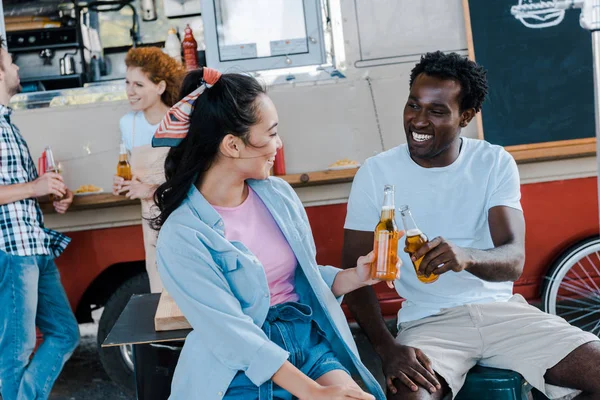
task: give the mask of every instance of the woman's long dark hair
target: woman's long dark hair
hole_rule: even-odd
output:
[[[189,132],[178,146],[170,149],[165,162],[165,170],[166,182],[155,191],[154,199],[160,210],[160,214],[152,221],[152,226],[158,230],[165,222],[171,213],[181,205],[187,194],[190,187],[208,170],[218,154],[221,141],[229,133],[241,138],[246,144],[250,127],[258,122],[256,99],[261,95],[266,94],[265,88],[250,76],[232,73],[222,75],[216,83],[201,94],[196,101],[191,115]],[[199,87],[202,82],[203,70],[199,69],[189,73],[184,79],[180,95],[180,100]]]

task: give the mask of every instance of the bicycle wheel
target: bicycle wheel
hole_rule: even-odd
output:
[[[546,312],[560,316],[573,325],[597,335],[600,335],[600,238],[596,237],[584,241],[567,250],[558,260],[550,270],[545,279],[542,295],[542,306]]]

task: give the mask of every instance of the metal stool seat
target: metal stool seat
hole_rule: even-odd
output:
[[[477,365],[469,371],[464,385],[458,394],[455,400],[527,400],[531,387],[519,373],[513,371],[487,367]]]

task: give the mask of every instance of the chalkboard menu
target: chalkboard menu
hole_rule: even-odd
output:
[[[563,21],[555,26],[540,28],[527,27],[511,13],[511,7],[518,4],[519,0],[468,0],[468,9],[471,25],[472,43],[475,59],[488,70],[490,93],[482,112],[484,138],[489,142],[505,146],[551,142],[594,137],[594,91],[591,34],[579,26],[580,10],[566,10]]]

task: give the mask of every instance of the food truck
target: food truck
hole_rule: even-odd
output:
[[[67,234],[73,241],[57,262],[66,292],[79,322],[92,322],[92,311],[104,309],[99,320],[98,343],[102,342],[132,294],[148,292],[139,202],[111,195],[112,178],[117,166],[120,140],[119,119],[130,109],[124,92],[125,54],[131,46],[162,46],[171,27],[181,34],[188,23],[197,39],[199,62],[224,71],[249,71],[264,83],[278,109],[281,135],[285,148],[285,179],[295,188],[306,209],[316,241],[318,262],[340,266],[346,204],[356,168],[367,158],[405,142],[401,113],[408,93],[409,73],[421,54],[431,50],[454,51],[476,59],[490,71],[490,96],[479,119],[464,129],[463,136],[484,139],[506,147],[518,163],[521,180],[522,203],[526,221],[526,266],[514,290],[547,311],[577,320],[583,328],[598,333],[599,321],[574,299],[567,313],[560,303],[576,289],[578,297],[592,298],[597,289],[599,257],[597,172],[593,117],[585,106],[594,100],[582,95],[567,102],[579,104],[582,108],[560,113],[551,103],[539,110],[533,106],[561,98],[562,85],[547,96],[534,92],[545,87],[526,89],[537,96],[528,103],[511,104],[523,98],[517,78],[526,75],[530,81],[552,72],[554,63],[576,74],[563,83],[581,90],[591,82],[591,65],[582,62],[570,70],[564,65],[574,54],[560,54],[561,43],[578,34],[577,15],[547,10],[546,20],[569,19],[553,27],[531,29],[521,21],[532,23],[527,14],[517,18],[510,8],[523,3],[518,0],[495,0],[486,11],[477,2],[465,0],[430,0],[424,3],[407,0],[192,0],[42,1],[3,0],[3,26],[7,46],[19,68],[24,91],[13,98],[14,120],[29,144],[34,159],[51,145],[70,190],[80,189],[68,214],[59,216],[44,204],[46,226]],[[132,364],[130,348],[98,349],[108,375],[123,386],[132,386]],[[377,289],[384,316],[392,322],[402,301],[395,292],[380,284]],[[524,71],[512,70],[521,58],[511,57],[511,51],[532,53],[549,64],[523,65]],[[532,41],[549,45],[530,48],[510,38],[536,34]],[[506,40],[501,47],[490,45],[502,35]],[[579,56],[590,50],[584,41]],[[496,23],[509,27],[494,29]],[[542,120],[551,125],[535,125]]]

